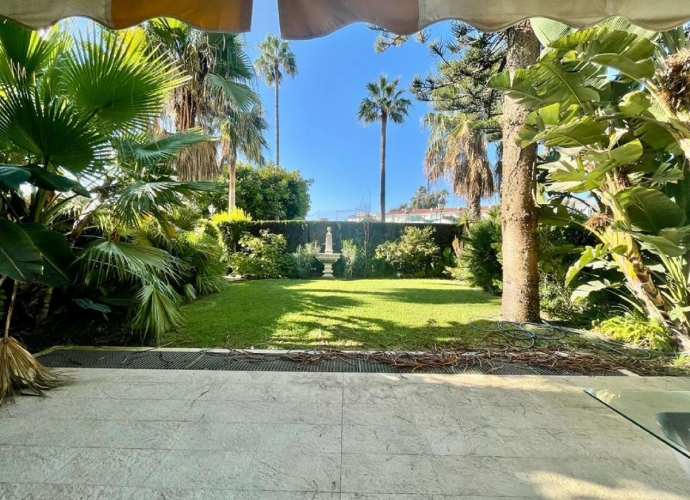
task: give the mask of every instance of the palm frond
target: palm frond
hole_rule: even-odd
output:
[[[172,286],[160,280],[154,280],[144,283],[136,298],[135,312],[132,322],[133,326],[143,332],[145,339],[159,345],[163,334],[184,324],[184,318],[179,308],[182,299]]]
[[[183,84],[188,79],[180,76],[172,64],[143,50],[141,42],[135,38],[128,38],[104,31],[98,38],[90,38],[74,45],[69,57],[65,61],[61,84],[62,90],[75,107],[86,113],[95,115],[108,130],[131,126],[143,129],[149,126],[158,115],[165,99],[171,90]]]
[[[91,283],[98,286],[112,278],[124,282],[130,282],[144,280],[151,280],[159,276],[165,276],[175,279],[178,275],[178,270],[181,266],[179,260],[163,250],[157,248],[142,246],[126,242],[102,239],[94,242],[87,246],[78,258],[79,264],[84,275],[84,280],[87,285]]]
[[[206,135],[199,129],[191,129],[183,131],[152,138],[149,134],[130,135],[123,138],[114,138],[113,146],[117,152],[118,163],[126,168],[138,170],[142,168],[148,168],[172,161],[185,149],[198,144],[212,140],[210,136]]]

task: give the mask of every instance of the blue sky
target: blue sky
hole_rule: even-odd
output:
[[[374,52],[375,33],[362,24],[355,24],[320,39],[291,42],[297,61],[299,73],[294,80],[286,79],[281,87],[281,164],[288,169],[299,169],[304,177],[315,179],[311,191],[311,217],[345,218],[347,213],[335,211],[354,210],[362,201],[371,199],[371,209],[378,212],[380,125],[374,124],[365,127],[357,121],[357,107],[366,93],[363,86],[383,72],[391,78],[401,76],[401,84],[407,88],[415,74],[423,75],[434,69],[434,61],[425,46],[414,41],[380,54]],[[421,128],[421,118],[428,110],[428,106],[407,95],[414,102],[409,117],[403,125],[391,125],[388,130],[387,184],[387,207],[391,208],[409,200],[419,186],[427,185],[421,169],[428,133]],[[277,11],[274,2],[255,2],[252,31],[246,35],[250,55],[254,60],[258,52],[257,45],[268,33],[279,34]],[[271,148],[266,157],[274,159],[274,91],[260,80],[259,87],[270,128],[267,137]],[[448,24],[438,24],[432,30],[436,37],[449,33]],[[447,205],[464,205],[463,201],[453,197]]]

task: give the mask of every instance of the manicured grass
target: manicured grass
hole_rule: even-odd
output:
[[[163,343],[171,347],[203,347],[295,349],[322,346],[338,348],[411,349],[431,348],[458,341],[466,345],[487,346],[487,335],[466,324],[471,318],[479,316],[499,316],[501,299],[451,281],[435,280],[396,280],[308,280],[266,280],[230,283],[225,291],[197,301],[184,308],[187,324],[183,329],[169,334]]]

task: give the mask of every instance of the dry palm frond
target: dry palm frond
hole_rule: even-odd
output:
[[[586,221],[584,225],[589,229],[595,232],[602,232],[606,230],[612,223],[612,219],[606,214],[601,213],[595,215],[591,217]]]
[[[665,62],[666,66],[666,70],[662,76],[661,94],[667,105],[674,110],[686,111],[690,110],[690,50],[686,49],[682,49],[666,58]]]
[[[451,183],[454,194],[465,197],[474,210],[478,210],[481,197],[491,196],[495,190],[494,176],[488,159],[486,139],[482,131],[473,127],[470,119],[467,115],[459,114],[430,114],[425,120],[425,125],[432,130],[424,162],[424,171],[428,180],[435,182],[445,178]]]
[[[198,143],[186,148],[179,153],[176,162],[176,169],[178,173],[179,180],[186,182],[189,181],[214,181],[220,174],[220,169],[217,157],[216,146],[214,142],[209,141]]]
[[[45,391],[65,384],[69,379],[63,375],[41,365],[18,341],[11,337],[0,338],[0,405],[8,401],[13,402],[16,394],[26,391],[43,396]]]

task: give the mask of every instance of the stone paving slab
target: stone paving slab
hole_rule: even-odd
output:
[[[582,389],[690,390],[690,378],[493,376],[488,375],[288,373],[81,369],[72,371],[74,383],[43,398],[26,397],[0,408],[0,500],[514,500],[523,499],[568,500],[602,499],[690,500],[690,482],[672,449],[585,394]]]

